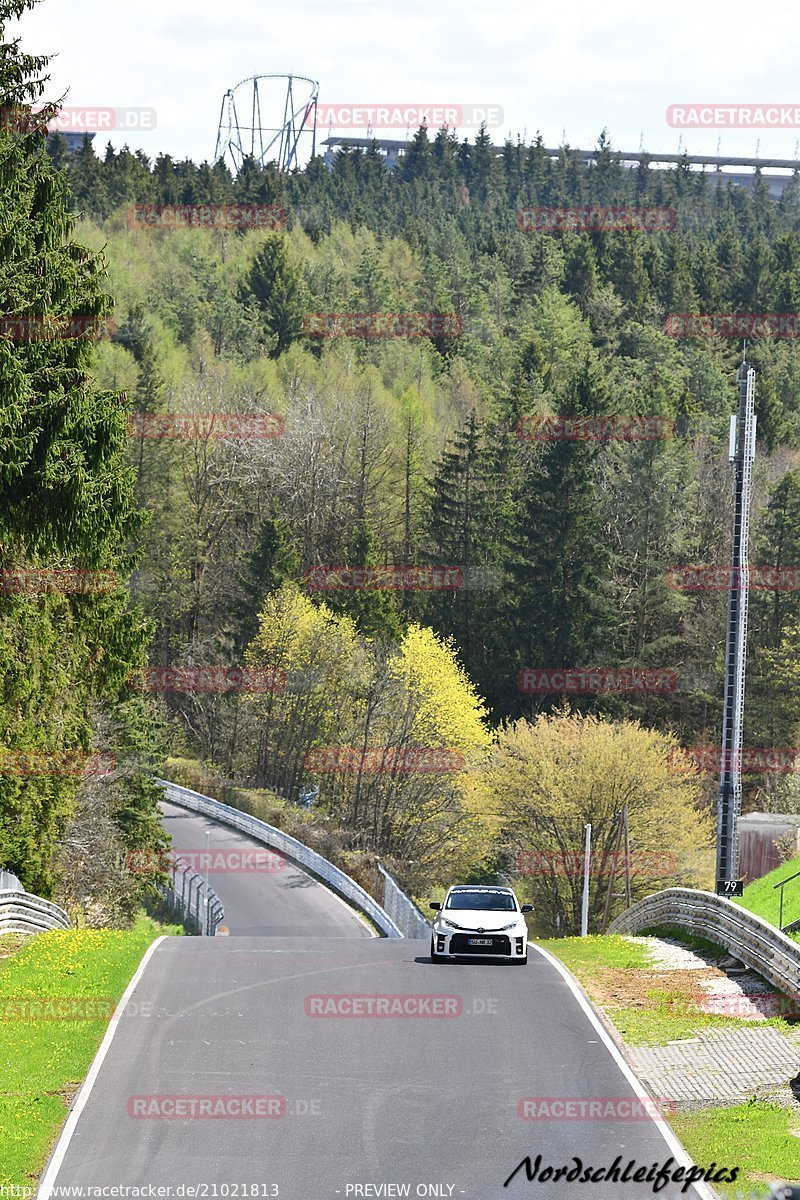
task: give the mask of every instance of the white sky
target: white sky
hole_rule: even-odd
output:
[[[676,0],[654,4],[639,0],[574,0],[570,3],[513,0],[492,4],[469,0],[407,0],[402,7],[384,0],[45,0],[19,24],[25,50],[59,54],[51,64],[53,99],[69,88],[68,106],[155,108],[158,125],[147,133],[99,135],[94,144],[101,151],[105,142],[201,160],[213,156],[221,99],[226,89],[252,74],[297,72],[320,81],[320,101],[331,104],[403,104],[500,105],[505,121],[491,136],[543,133],[545,143],[592,147],[604,125],[616,149],[678,151],[680,131],[667,125],[666,106],[686,102],[797,105],[799,127],[776,130],[728,129],[690,130],[683,134],[683,147],[691,153],[716,153],[719,139],[723,154],[754,155],[759,140],[761,156],[794,158],[800,134],[800,81],[797,70],[800,24],[794,2],[778,0],[758,8],[741,0]],[[376,136],[405,137],[405,129],[376,131]]]

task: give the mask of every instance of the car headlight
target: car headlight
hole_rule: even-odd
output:
[[[448,928],[457,930],[461,928],[461,927],[454,923],[442,918],[440,923]]]
[[[497,932],[503,932],[515,928],[517,924],[516,920],[515,922],[502,927],[498,927]]]

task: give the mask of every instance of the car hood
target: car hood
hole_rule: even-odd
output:
[[[450,921],[464,929],[472,932],[482,929],[486,932],[496,931],[514,922],[524,923],[524,916],[518,912],[500,912],[492,910],[456,909],[448,909],[439,912],[438,918]]]

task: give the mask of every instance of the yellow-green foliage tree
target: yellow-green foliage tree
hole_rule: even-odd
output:
[[[628,857],[632,901],[669,885],[708,886],[711,880],[713,827],[710,812],[701,806],[699,777],[672,737],[629,721],[613,722],[564,710],[551,715],[542,715],[534,722],[518,721],[500,730],[487,771],[473,790],[471,806],[492,814],[497,835],[535,903],[541,927],[575,934],[579,930],[583,876],[584,825],[593,825],[589,900],[590,932],[601,928],[612,860],[616,852],[620,817],[627,806],[629,829]],[[625,860],[623,850],[618,856],[614,893],[624,892]],[[612,915],[620,910],[620,899],[613,900]]]
[[[484,762],[491,744],[484,705],[449,646],[428,629],[412,624],[398,646],[387,647],[359,635],[352,620],[312,601],[288,582],[267,597],[259,617],[259,632],[247,651],[248,666],[285,676],[286,688],[251,697],[245,707],[242,769],[259,786],[269,786],[296,800],[303,784],[317,784],[320,805],[340,828],[349,831],[352,847],[380,854],[415,891],[475,869],[486,853],[487,827],[464,805],[470,771]]]
[[[377,664],[374,680],[383,697],[369,731],[365,727],[366,745],[391,748],[385,768],[362,780],[363,815],[375,844],[419,890],[436,882],[462,880],[484,860],[489,843],[487,827],[465,805],[471,772],[483,767],[492,739],[485,721],[486,707],[458,661],[452,647],[427,627],[412,624],[384,667]]]
[[[252,687],[258,689],[263,679],[266,691],[253,690],[244,709],[249,735],[242,738],[245,771],[258,787],[272,787],[290,799],[297,799],[298,788],[307,774],[304,757],[313,745],[341,745],[348,736],[369,680],[369,663],[351,618],[333,613],[324,604],[316,605],[295,585],[287,582],[266,598],[259,617],[259,629],[245,656],[248,667],[254,671]]]

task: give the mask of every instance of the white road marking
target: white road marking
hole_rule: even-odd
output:
[[[652,1106],[653,1100],[622,1055],[583,993],[579,985],[565,966],[547,950],[533,942],[528,944],[550,962],[564,979],[589,1018],[609,1052],[640,1100]],[[665,1141],[673,1157],[679,1165],[689,1167],[694,1165],[686,1151],[662,1116],[657,1117],[650,1115],[650,1119],[654,1122]],[[696,1194],[704,1200],[719,1200],[718,1195],[700,1180],[692,1185]]]
[[[79,1118],[88,1100],[92,1088],[110,1047],[125,1008],[135,988],[139,982],[150,959],[166,935],[161,935],[149,946],[122,997],[116,1009],[82,1086],[71,1109],[38,1188],[37,1200],[49,1200],[56,1178],[67,1152]]]

